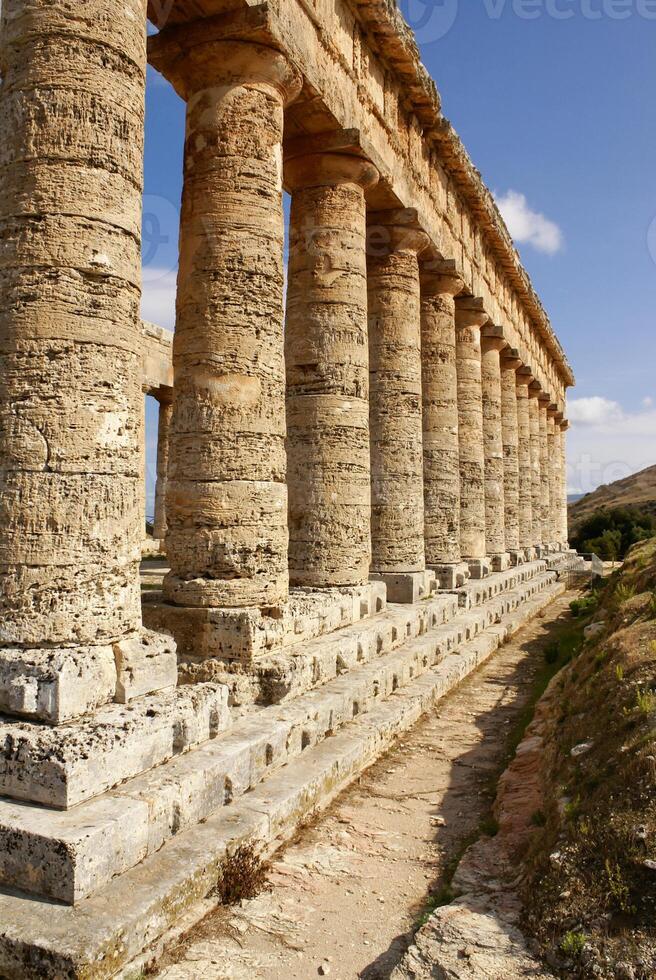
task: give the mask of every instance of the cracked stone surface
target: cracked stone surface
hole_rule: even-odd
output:
[[[483,436],[483,416],[480,330],[488,318],[479,305],[467,300],[456,299],[456,357],[458,396],[459,438],[461,552],[464,559],[483,559],[486,555],[485,479],[485,458]]]
[[[167,553],[172,569],[164,584],[165,597],[181,607],[278,605],[287,596],[287,494],[285,482],[285,383],[283,337],[283,231],[281,149],[284,104],[297,94],[301,79],[283,55],[256,44],[227,41],[202,44],[160,55],[178,92],[187,100],[185,153],[176,326],[173,349],[176,394],[170,433],[170,463],[167,490]]]
[[[369,402],[370,419],[372,572],[419,572],[425,570],[422,426],[420,291],[418,253],[429,243],[426,235],[403,221],[405,214],[392,211],[370,214],[367,263],[370,397]]]
[[[453,272],[445,274],[428,266],[423,266],[421,282],[421,324],[423,424],[425,540],[426,560],[428,566],[459,563],[461,559],[460,534],[460,493],[458,411],[458,382],[456,364],[455,295],[462,290],[462,282]]]
[[[287,401],[290,582],[294,585],[324,587],[362,584],[368,579],[371,553],[370,509],[369,374],[367,315],[365,188],[377,182],[377,170],[365,160],[333,153],[295,158],[286,167],[286,179],[292,190],[289,272],[285,335],[287,378]]]

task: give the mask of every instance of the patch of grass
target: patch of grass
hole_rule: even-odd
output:
[[[618,863],[607,858],[604,863],[606,884],[608,889],[608,902],[615,911],[630,915],[635,914],[636,910],[630,899],[630,889],[624,877],[622,869]]]
[[[621,683],[624,678],[624,670],[622,665],[618,664],[615,668],[615,674],[617,681]]]
[[[499,825],[497,821],[493,816],[489,815],[482,819],[479,825],[480,833],[489,837],[495,837],[499,831]]]
[[[654,691],[647,689],[639,689],[636,693],[636,702],[635,707],[638,712],[647,716],[656,710],[656,694]]]
[[[636,587],[633,585],[625,583],[619,583],[616,587],[612,597],[613,603],[620,607],[623,604],[636,596]]]
[[[570,609],[574,618],[582,618],[594,612],[599,603],[599,594],[595,591],[574,600],[570,603]]]
[[[429,920],[435,910],[449,904],[456,898],[456,894],[453,889],[450,883],[444,883],[435,893],[431,895],[426,904],[425,908],[417,922],[417,929],[422,928]]]
[[[226,858],[215,891],[225,905],[237,904],[243,900],[255,898],[267,888],[267,882],[271,864],[262,860],[251,843],[237,848],[234,853]]]
[[[651,619],[656,619],[656,591],[651,596],[649,601],[648,612]]]
[[[585,934],[581,932],[572,931],[568,931],[563,937],[560,943],[560,948],[564,955],[571,959],[579,959],[583,952],[587,938]]]

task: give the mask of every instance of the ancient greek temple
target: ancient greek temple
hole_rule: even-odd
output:
[[[245,840],[270,853],[313,808],[325,804],[433,704],[562,589],[555,576],[568,550],[565,471],[566,389],[574,383],[572,371],[487,189],[448,120],[407,25],[390,0],[152,0],[3,0],[1,37],[0,458],[0,976],[109,978],[152,951],[212,891],[227,857]],[[140,321],[141,226],[146,62],[158,70],[187,104],[175,333]],[[144,527],[144,391],[160,399],[155,532],[170,566],[160,591],[140,597],[139,567]],[[291,195],[288,256],[284,246],[283,190]]]

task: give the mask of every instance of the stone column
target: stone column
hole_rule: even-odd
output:
[[[488,320],[481,299],[468,297],[456,299],[456,359],[458,394],[459,448],[461,491],[460,521],[461,527],[461,553],[468,564],[472,578],[481,578],[489,573],[486,548],[485,483],[485,461],[483,437],[483,420],[480,329]]]
[[[538,397],[539,405],[540,443],[541,511],[542,541],[546,551],[550,550],[552,544],[551,527],[550,471],[551,467],[549,456],[547,410],[551,400],[548,392],[542,391]]]
[[[370,162],[355,156],[328,153],[302,155],[286,162],[285,179],[292,193],[285,344],[287,376],[288,474],[289,500],[289,566],[291,584],[309,587],[351,586],[365,583],[369,576],[371,549],[370,519],[369,368],[367,329],[366,230],[365,189],[376,183],[379,174]]]
[[[560,481],[559,477],[560,459],[560,452],[556,442],[555,427],[555,415],[558,410],[556,404],[548,404],[547,409],[547,435],[549,474],[549,499],[550,503],[549,514],[549,540],[552,548],[560,550],[560,542],[561,538],[560,529],[561,518],[560,497]]]
[[[429,245],[428,236],[418,227],[416,212],[409,209],[370,213],[368,217],[367,262],[369,363],[369,417],[370,421],[372,578],[386,582],[388,600],[392,602],[413,602],[425,597],[436,577],[426,571],[424,541],[420,297],[418,254]]]
[[[509,567],[510,561],[505,542],[504,457],[502,426],[502,407],[500,353],[507,345],[500,325],[487,324],[483,327],[481,340],[482,352],[481,364],[483,411],[483,430],[485,471],[486,551],[494,571],[503,571]]]
[[[157,450],[156,463],[156,477],[154,511],[153,537],[163,543],[165,538],[167,529],[165,500],[167,479],[169,452],[170,424],[172,415],[172,402],[171,398],[159,397]]]
[[[529,368],[520,367],[516,375],[516,385],[518,432],[519,496],[518,522],[519,526],[519,545],[527,561],[535,559],[535,550],[533,530],[533,467],[531,447],[531,417],[529,395],[529,386],[532,381],[532,376]]]
[[[560,472],[561,476],[560,503],[560,539],[564,548],[567,549],[569,545],[567,488],[567,451],[566,444],[567,438],[566,434],[569,427],[569,420],[564,420],[559,423],[560,437]]]
[[[520,542],[520,484],[519,461],[519,431],[517,385],[517,369],[523,365],[517,351],[508,347],[501,352],[501,415],[504,467],[505,544],[513,566],[522,563],[525,557]]]
[[[458,418],[458,392],[456,358],[455,296],[462,291],[463,283],[457,274],[453,263],[427,262],[421,266],[421,349],[422,371],[425,537],[426,565],[437,573],[441,588],[452,589],[463,585],[469,575],[469,565],[462,561],[460,541],[460,480]]]
[[[166,500],[167,528],[166,548],[171,570],[164,583],[165,599],[183,608],[280,607],[288,596],[283,309],[283,224],[281,163],[284,107],[300,91],[301,77],[283,54],[260,44],[228,40],[201,42],[183,26],[150,38],[150,62],[164,74],[187,103],[183,193],[180,232],[180,257],[173,356],[175,386]]]
[[[0,99],[3,141],[0,195],[3,250],[0,262],[0,620],[0,710],[58,724],[117,697],[126,657],[142,655],[139,568],[143,526],[141,429],[140,242],[146,53],[146,0],[92,0],[74,7],[45,0],[13,0],[4,4],[1,33],[3,76]],[[163,670],[150,689],[176,682],[175,653],[169,641]],[[139,691],[128,683],[123,696],[149,691],[150,673],[141,670]],[[153,645],[150,663],[163,665]]]
[[[537,558],[541,557],[543,553],[542,520],[542,497],[540,419],[540,404],[538,398],[541,389],[537,382],[533,381],[529,384],[530,440],[532,488],[532,536]]]

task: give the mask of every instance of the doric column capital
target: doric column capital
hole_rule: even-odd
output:
[[[419,224],[416,210],[412,208],[404,208],[370,212],[367,217],[367,255],[373,258],[381,257],[391,253],[412,252],[417,255],[426,250],[431,243],[429,237]]]
[[[509,347],[506,347],[501,353],[501,358],[502,368],[509,370],[513,370],[516,372],[524,365],[517,349]]]
[[[500,352],[508,346],[507,342],[504,337],[502,326],[489,322],[482,327],[481,334],[481,342],[483,351],[486,352],[494,350]]]
[[[549,418],[555,419],[558,414],[558,405],[552,402],[547,407],[547,414]]]
[[[530,395],[530,387],[535,381],[530,365],[523,364],[518,368],[516,377],[518,385],[527,387]]]
[[[458,297],[456,300],[456,325],[457,329],[480,329],[488,322],[489,318],[485,311],[482,298],[474,297]]]
[[[285,185],[292,191],[314,187],[331,186],[346,184],[355,184],[366,190],[378,183],[379,175],[377,168],[367,159],[357,155],[327,152],[325,153],[311,153],[295,157],[285,163],[284,178]]]
[[[541,389],[538,395],[538,399],[542,406],[545,410],[551,402],[551,394],[545,390],[541,388]]]
[[[180,97],[187,101],[196,93],[212,86],[251,83],[267,84],[278,90],[285,106],[298,96],[302,87],[302,75],[285,54],[279,51],[258,43],[247,41],[202,38],[198,33],[196,24],[170,27],[148,39],[148,62],[169,80]]]
[[[528,387],[529,397],[537,399],[539,402],[542,392],[542,388],[539,382],[533,378]]]
[[[423,261],[420,266],[420,277],[422,294],[427,296],[442,295],[457,296],[464,288],[464,282],[456,269],[455,261],[450,260],[432,259],[428,261]]]
[[[568,419],[563,419],[560,423],[560,427],[563,432],[567,431],[570,427],[570,423]]]

